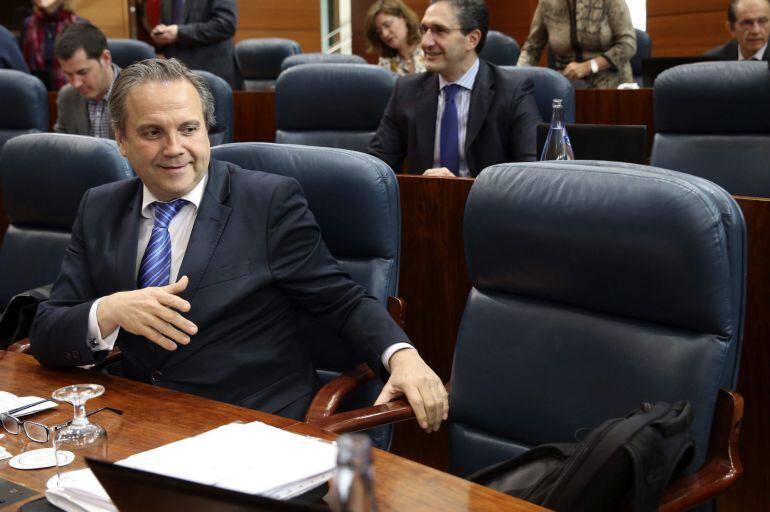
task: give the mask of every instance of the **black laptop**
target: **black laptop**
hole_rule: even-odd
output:
[[[721,59],[716,56],[709,56],[701,55],[699,56],[682,56],[660,57],[651,57],[642,59],[642,74],[644,87],[653,87],[655,79],[659,74],[668,69],[680,65],[701,62],[717,61]]]
[[[267,512],[275,511],[286,512],[329,511],[326,507],[311,503],[326,493],[327,486],[316,489],[316,494],[320,489],[321,495],[311,496],[307,493],[288,501],[276,500],[256,495],[243,493],[126,467],[94,459],[86,458],[86,462],[109,496],[116,507],[122,512],[166,512],[172,510],[183,510],[187,512],[233,512],[248,511]]]
[[[647,129],[645,125],[616,125],[594,124],[567,124],[566,127],[576,160],[601,160],[643,164],[647,163],[646,149],[647,137]],[[537,157],[541,155],[549,127],[549,123],[539,123],[537,127]]]

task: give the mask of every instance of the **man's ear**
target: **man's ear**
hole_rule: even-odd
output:
[[[100,58],[100,59],[103,65],[107,66],[111,66],[112,64],[112,60],[111,53],[108,49],[104,49]]]
[[[479,29],[475,29],[466,34],[466,40],[468,44],[468,50],[475,49],[478,45],[481,39],[481,32]]]
[[[729,20],[725,22],[725,27],[728,33],[730,33],[730,34],[733,39],[737,39],[736,35],[731,24]]]
[[[125,146],[125,135],[119,127],[114,129],[115,136],[115,140],[119,148],[119,150],[122,156],[127,157],[127,152]]]

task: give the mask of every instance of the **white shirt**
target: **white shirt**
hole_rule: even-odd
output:
[[[466,73],[455,82],[448,82],[439,74],[439,88],[435,135],[434,148],[434,168],[441,167],[440,158],[441,122],[445,106],[445,102],[443,90],[447,85],[456,84],[462,88],[456,93],[455,100],[458,117],[458,130],[460,163],[459,176],[470,176],[470,174],[465,157],[465,142],[471,94],[479,68],[479,62],[478,57],[474,63]]]
[[[748,57],[744,57],[741,50],[740,46],[738,46],[738,60],[740,61],[747,60],[753,58],[759,61],[762,61],[768,44],[767,42],[763,47],[759,49],[756,53]]]
[[[203,178],[193,189],[181,198],[188,201],[171,220],[168,229],[171,240],[171,254],[170,283],[175,283],[184,257],[208,178],[206,173]],[[159,201],[144,184],[141,214],[143,218],[140,222],[138,237],[137,254],[134,274],[138,275],[140,265],[151,235],[154,224],[154,207],[152,203]],[[99,329],[96,312],[102,298],[96,299],[90,308],[87,337],[89,346],[93,351],[112,350],[120,331],[120,326],[103,338]],[[382,362],[386,369],[390,372],[389,361],[392,355],[399,350],[414,347],[406,342],[398,342],[388,347],[383,353],[381,357]]]

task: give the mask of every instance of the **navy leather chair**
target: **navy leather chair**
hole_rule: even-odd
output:
[[[22,135],[9,141],[0,154],[0,179],[5,209],[11,223],[0,246],[0,310],[4,309],[9,299],[15,294],[53,282],[57,276],[81,198],[87,189],[106,183],[133,177],[133,173],[128,163],[120,154],[114,141],[105,139],[71,135],[45,133]]]
[[[643,85],[643,80],[642,59],[651,57],[652,51],[652,43],[649,34],[645,31],[635,29],[636,34],[637,48],[635,53],[630,62],[632,69],[632,73],[635,81],[641,88]]]
[[[388,298],[396,296],[398,287],[400,243],[400,210],[398,186],[394,172],[381,161],[369,155],[338,149],[264,143],[235,143],[212,148],[212,158],[234,163],[246,169],[263,171],[293,177],[300,183],[306,195],[309,206],[320,227],[324,241],[344,271],[384,305],[388,304]],[[305,339],[322,382],[327,382],[343,371],[354,368],[364,359],[327,329],[308,318],[304,318],[302,327]],[[372,380],[343,403],[341,410],[372,405],[382,387],[382,381]],[[391,427],[376,429],[374,436],[379,447],[386,448],[390,445]]]
[[[653,165],[701,176],[718,184],[734,195],[770,197],[770,104],[763,100],[770,90],[770,76],[766,62],[736,62],[711,62],[683,65],[667,70],[656,79],[654,86],[654,113],[656,134],[654,140],[651,159]]]
[[[487,61],[500,66],[516,66],[520,53],[520,47],[518,43],[514,38],[495,30],[490,30],[487,35],[484,47],[479,55],[479,57]]]
[[[565,123],[575,123],[575,91],[570,81],[559,73],[549,68],[524,66],[504,66],[510,72],[529,77],[533,81],[535,98],[539,112],[544,122],[549,123],[552,115],[552,99],[559,98],[563,99],[564,117]]]
[[[364,58],[358,55],[350,54],[342,54],[334,53],[330,54],[324,53],[300,53],[285,58],[281,64],[281,70],[284,71],[289,68],[297,65],[306,64],[327,64],[331,63],[344,64],[366,64],[367,62]]]
[[[0,150],[8,139],[24,133],[44,132],[48,130],[49,117],[47,91],[42,81],[32,75],[15,70],[5,69],[0,69],[0,132]]]
[[[301,53],[300,45],[296,41],[282,38],[256,38],[243,40],[236,44],[235,49],[241,75],[244,81],[244,90],[263,90],[272,88],[281,71],[281,64],[286,57]]]
[[[233,104],[233,98],[232,89],[228,83],[223,79],[209,72],[201,70],[194,70],[194,72],[203,78],[206,82],[213,95],[215,104],[215,124],[209,130],[209,138],[211,146],[232,142]]]
[[[155,51],[153,47],[145,42],[133,39],[107,38],[108,48],[112,56],[113,62],[120,67],[124,68],[136,62],[155,57]]]
[[[276,142],[340,148],[365,151],[377,128],[392,91],[396,79],[394,75],[381,67],[367,64],[309,64],[290,68],[283,72],[277,81],[275,101],[276,111]]]

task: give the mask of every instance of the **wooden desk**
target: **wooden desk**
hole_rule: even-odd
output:
[[[85,370],[52,370],[41,368],[31,356],[16,353],[0,351],[0,389],[18,394],[46,396],[61,386],[82,382],[94,382],[104,385],[107,391],[103,396],[88,402],[89,411],[101,406],[117,407],[125,412],[122,416],[102,412],[96,421],[108,430],[110,458],[117,459],[206,431],[235,420],[264,422],[274,426],[305,434],[326,437],[332,436],[305,424],[247,409],[132,381]],[[505,510],[522,512],[546,510],[380,450],[375,450],[374,459],[377,501],[380,511],[496,511]],[[8,466],[7,461],[0,461],[0,477],[42,492],[46,482],[56,472],[53,468],[21,472]],[[32,443],[23,435],[6,435],[0,442],[13,453],[41,447],[40,443]],[[63,405],[54,410],[36,415],[35,420],[50,425],[71,418],[73,408]],[[76,460],[70,468],[82,466],[82,460]],[[2,510],[15,510],[15,504]]]

